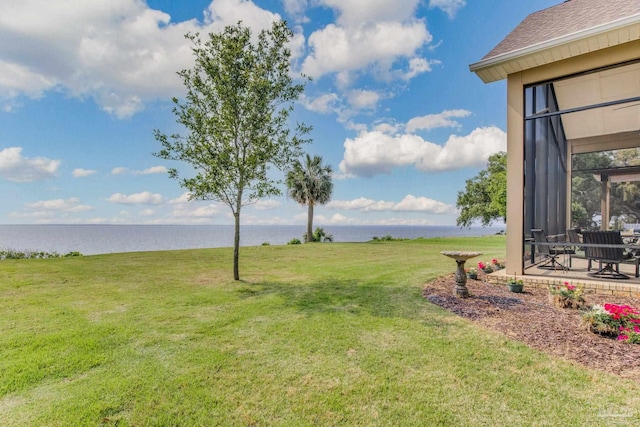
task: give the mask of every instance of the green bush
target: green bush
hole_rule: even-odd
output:
[[[301,244],[301,242],[298,238],[294,238],[287,243],[288,245],[292,245]]]
[[[392,236],[388,234],[382,237],[375,236],[371,239],[374,241],[399,241],[410,240],[407,238],[395,238]]]
[[[63,257],[62,255],[56,252],[48,252],[42,251],[26,250],[20,251],[12,249],[7,249],[3,250],[0,250],[0,260],[13,259],[39,259],[58,258]],[[71,251],[64,255],[66,257],[70,257],[83,256],[80,252],[75,251]]]

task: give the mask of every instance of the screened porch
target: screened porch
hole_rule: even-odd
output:
[[[640,223],[640,62],[633,61],[524,87],[524,137],[523,258],[524,275],[591,278],[587,262],[589,248],[581,247],[577,250],[576,242],[569,242],[569,231],[617,230],[624,240],[612,244],[625,252],[625,260],[617,265],[631,281],[640,282],[635,276],[637,266],[636,255],[640,256],[640,246],[635,248],[640,236],[640,229],[633,226]],[[564,254],[565,262],[558,262],[563,268],[543,269],[539,267],[549,257],[540,241],[536,242],[532,230],[542,230],[558,251],[563,247],[578,253]],[[605,243],[597,241],[593,245],[597,246]]]

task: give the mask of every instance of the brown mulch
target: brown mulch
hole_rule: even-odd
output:
[[[586,367],[606,371],[623,377],[640,381],[640,345],[627,344],[589,332],[581,325],[579,310],[555,308],[549,301],[547,289],[531,288],[526,287],[523,293],[510,293],[506,286],[498,286],[485,281],[481,274],[477,280],[467,280],[467,286],[471,295],[467,298],[459,298],[453,295],[455,280],[453,274],[427,284],[423,292],[425,298],[449,311],[491,330],[496,331],[546,353],[573,361]],[[640,308],[640,300],[636,298],[586,293],[585,299],[589,305],[609,303],[624,304]]]

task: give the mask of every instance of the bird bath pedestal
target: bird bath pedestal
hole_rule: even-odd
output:
[[[440,253],[455,260],[457,264],[457,269],[455,275],[456,284],[454,292],[454,295],[463,298],[467,298],[469,294],[466,284],[467,278],[464,266],[466,261],[482,254],[483,253],[477,252],[449,251],[443,251]]]

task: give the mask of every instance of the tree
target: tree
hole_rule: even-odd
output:
[[[322,157],[318,156],[312,157],[307,153],[304,165],[298,160],[295,161],[291,170],[286,174],[286,183],[288,190],[288,195],[297,202],[308,206],[307,230],[305,237],[306,242],[311,242],[313,238],[313,222],[314,206],[317,204],[324,204],[330,201],[333,189],[332,176],[332,169],[330,165],[322,165]]]
[[[294,102],[304,90],[304,84],[294,84],[290,72],[290,51],[287,46],[292,34],[283,21],[278,21],[268,30],[262,30],[253,42],[250,30],[241,23],[227,27],[220,33],[211,33],[204,44],[196,33],[184,36],[193,43],[194,67],[178,72],[187,91],[184,101],[173,98],[176,121],[189,131],[185,136],[177,134],[168,136],[155,129],[155,137],[162,145],[162,150],[155,154],[158,158],[188,162],[195,170],[195,177],[180,178],[176,169],[169,169],[169,176],[177,180],[189,191],[190,199],[218,201],[230,207],[235,221],[233,268],[234,279],[239,280],[239,253],[241,208],[263,197],[282,194],[269,174],[271,165],[284,171],[302,154],[301,145],[307,141],[302,138],[311,128],[299,123],[292,135],[287,122]]]
[[[462,209],[457,220],[457,226],[470,227],[475,220],[480,220],[483,226],[489,226],[496,220],[501,220],[506,221],[506,152],[499,152],[488,157],[488,164],[487,168],[481,171],[474,177],[466,181],[465,191],[458,191],[457,203],[457,207]]]
[[[605,152],[593,152],[574,155],[572,158],[572,171],[571,194],[572,199],[571,208],[571,226],[583,229],[590,229],[597,228],[597,224],[595,218],[601,214],[601,184],[594,176],[592,172],[580,172],[584,170],[607,168],[612,167],[612,162],[610,156]]]

